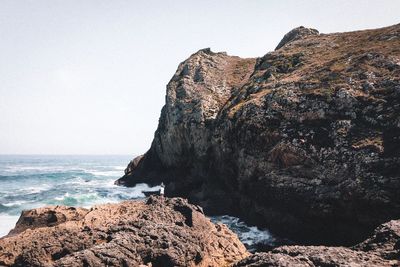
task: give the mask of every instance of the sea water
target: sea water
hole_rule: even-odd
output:
[[[143,190],[156,190],[160,187],[150,187],[144,183],[131,188],[128,188],[114,185],[114,181],[123,175],[127,164],[133,156],[74,156],[12,155],[0,155],[0,237],[6,235],[15,225],[22,210],[52,205],[63,205],[81,207],[89,207],[98,204],[119,202],[123,200],[144,198]],[[212,217],[212,221],[225,223],[235,232],[246,246],[251,247],[256,243],[273,243],[273,238],[268,231],[248,226],[235,217],[227,216]]]

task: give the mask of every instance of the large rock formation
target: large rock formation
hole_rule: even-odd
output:
[[[256,253],[241,261],[233,266],[238,267],[287,266],[306,267],[329,266],[376,267],[374,266],[389,267],[400,266],[400,220],[387,222],[378,227],[370,238],[354,247],[350,248],[340,247],[308,246],[285,246],[277,248],[268,253]]]
[[[209,219],[205,217],[200,207],[188,204],[186,200],[180,198],[168,199],[157,197],[151,197],[146,202],[140,201],[127,201],[117,204],[100,205],[90,209],[67,207],[58,207],[41,208],[23,212],[15,229],[11,231],[9,235],[0,239],[0,266],[137,266],[141,265],[152,266],[224,266],[232,264],[249,255],[242,243],[237,238],[224,224],[212,224]]]
[[[400,266],[400,220],[394,220],[379,226],[369,238],[353,247],[299,246],[281,246],[269,252],[252,254],[248,253],[243,245],[225,225],[212,223],[204,215],[200,207],[189,204],[186,200],[179,198],[168,199],[153,196],[145,201],[127,201],[117,204],[109,204],[97,206],[91,209],[57,206],[24,211],[14,229],[5,237],[0,239],[0,266],[121,266],[210,266],[233,266],[237,267],[286,266],[310,267],[323,266],[358,266],[362,267],[373,266]]]
[[[273,231],[304,242],[354,244],[362,239],[379,224],[400,216],[400,24],[385,28],[345,33],[319,34],[316,30],[299,28],[286,35],[276,50],[256,59],[245,59],[212,52],[208,49],[201,50],[182,63],[168,85],[166,100],[150,150],[141,158],[133,162],[118,183],[129,187],[142,182],[151,184],[166,183],[166,194],[183,196],[205,207],[206,212],[237,215],[255,224],[268,227]]]

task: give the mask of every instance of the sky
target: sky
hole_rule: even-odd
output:
[[[0,0],[0,154],[118,154],[137,155],[146,152],[151,144],[165,96],[166,85],[177,69],[177,65],[199,49],[210,47],[214,52],[225,51],[229,54],[244,57],[259,57],[274,49],[285,33],[300,25],[315,28],[324,33],[348,31],[382,27],[400,23],[400,0],[358,1],[341,0],[317,1],[217,0],[174,0],[146,0],[140,1],[104,0]]]

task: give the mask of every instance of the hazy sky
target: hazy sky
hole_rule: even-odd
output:
[[[26,0],[0,0],[0,154],[137,154],[145,152],[149,148],[165,98],[165,87],[180,62],[199,49],[209,47],[214,51],[225,51],[231,54],[246,57],[261,56],[274,49],[284,34],[293,28],[302,25],[315,28],[324,33],[382,27],[400,22],[400,1],[348,1],[274,1],[260,0],[224,1],[219,0],[183,1],[138,1]]]

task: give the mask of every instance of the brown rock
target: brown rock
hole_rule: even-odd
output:
[[[319,34],[318,30],[309,28],[305,28],[303,25],[292,30],[284,36],[282,40],[280,42],[275,49],[276,50],[277,50],[289,43],[293,41],[305,38],[307,36],[313,35],[317,35]]]
[[[199,204],[210,214],[233,214],[259,226],[267,227],[276,234],[307,243],[353,245],[361,241],[377,226],[392,219],[400,218],[400,101],[400,24],[379,29],[343,33],[319,34],[314,30],[303,28],[296,29],[284,38],[281,48],[256,59],[243,59],[221,53],[213,53],[208,49],[199,51],[180,64],[177,71],[167,86],[166,100],[151,147],[133,171],[120,179],[119,184],[130,186],[140,183],[158,184],[164,181],[167,195],[188,197],[191,202]]]
[[[386,259],[400,259],[400,220],[393,220],[389,222],[381,225],[375,230],[373,235],[363,242],[355,246],[354,248],[361,251],[369,252],[373,252]]]
[[[0,265],[11,266],[137,266],[142,265],[153,266],[223,266],[231,264],[247,256],[248,252],[235,235],[224,225],[218,224],[214,225],[204,215],[199,207],[188,204],[186,200],[178,198],[170,199],[159,197],[150,197],[147,202],[139,201],[127,201],[117,204],[99,205],[89,210],[83,209],[73,209],[66,207],[44,208],[24,212],[12,233],[0,240]]]
[[[71,207],[59,206],[54,207],[47,207],[30,210],[23,211],[19,219],[16,224],[15,228],[10,231],[9,235],[14,235],[22,232],[28,229],[34,229],[42,227],[56,226],[67,221],[76,221],[80,220],[88,213],[87,209]]]
[[[287,266],[306,267],[329,266],[337,266],[368,267],[383,266],[392,267],[399,266],[400,262],[400,219],[383,224],[377,228],[372,236],[365,241],[352,248],[338,247],[312,246],[285,246],[277,248],[268,253],[256,253],[241,261],[234,265],[236,267]]]
[[[239,262],[235,267],[259,267],[263,266],[308,267],[329,266],[342,267],[348,266],[357,267],[373,267],[377,266],[384,267],[391,267],[398,266],[398,261],[392,260],[385,260],[373,254],[366,253],[355,251],[342,247],[307,246],[284,246],[267,253],[257,253]]]

